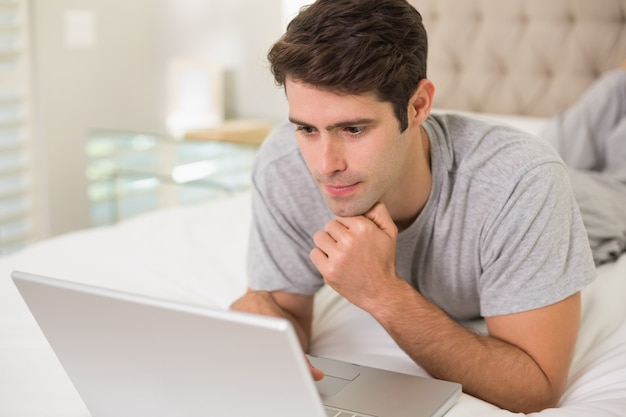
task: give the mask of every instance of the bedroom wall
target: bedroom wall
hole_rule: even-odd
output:
[[[282,120],[287,112],[282,92],[274,86],[267,71],[264,56],[269,46],[282,32],[281,0],[248,1],[241,0],[31,0],[34,73],[36,146],[39,150],[38,167],[40,181],[47,190],[44,235],[51,236],[89,227],[86,189],[84,144],[89,129],[96,127],[135,129],[164,130],[167,102],[167,65],[172,58],[185,57],[214,59],[224,67],[226,78],[225,104],[227,117],[265,118],[274,121]],[[78,31],[73,39],[68,30]]]
[[[285,117],[285,102],[282,92],[274,86],[266,60],[266,54],[269,47],[282,33],[281,0],[248,1],[244,0],[161,0],[157,18],[159,22],[157,60],[159,65],[167,65],[170,59],[181,57],[192,57],[217,61],[222,67],[225,73],[225,105],[226,117],[263,118],[275,121]]]
[[[150,4],[152,0],[135,0],[131,2],[98,0],[33,0],[31,10],[35,106],[35,139],[40,151],[40,160],[37,165],[40,180],[45,184],[47,205],[46,216],[47,234],[54,235],[86,227],[88,220],[86,189],[84,144],[88,128],[95,126],[151,126],[157,122],[157,80],[155,51],[156,11]],[[95,42],[93,46],[76,48],[66,44],[64,18],[73,11],[91,12],[95,18]]]

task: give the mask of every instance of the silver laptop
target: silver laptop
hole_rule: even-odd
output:
[[[15,271],[12,278],[58,358],[93,417],[189,417],[212,416],[218,417],[277,416],[325,417],[330,416],[430,417],[444,415],[462,394],[460,384],[386,371],[313,356],[309,359],[327,375],[321,382],[314,382],[294,331],[287,320],[183,304]]]

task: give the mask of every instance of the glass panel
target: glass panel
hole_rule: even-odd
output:
[[[215,141],[191,141],[178,140],[168,135],[139,132],[130,132],[111,130],[95,130],[89,136],[85,148],[89,160],[86,172],[89,183],[87,194],[92,203],[91,214],[93,224],[100,225],[110,219],[114,222],[143,211],[169,205],[193,202],[203,199],[216,198],[235,191],[249,188],[251,181],[251,168],[259,146]]]

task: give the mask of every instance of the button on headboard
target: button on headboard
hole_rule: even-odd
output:
[[[551,116],[571,104],[598,75],[607,70],[621,65],[626,59],[626,0],[410,0],[422,15],[429,38],[428,76],[436,85],[435,107],[494,113],[519,114],[533,116]]]

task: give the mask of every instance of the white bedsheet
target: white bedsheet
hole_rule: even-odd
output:
[[[152,212],[114,226],[77,232],[39,243],[13,255],[0,259],[0,417],[89,417],[88,412],[46,342],[9,278],[10,271],[16,269],[197,304],[225,308],[245,290],[245,256],[250,216],[250,194],[242,193],[222,200]],[[616,262],[599,267],[599,280],[583,291],[583,316],[579,342],[576,349],[567,389],[558,408],[532,414],[544,417],[593,417],[626,416],[626,304],[623,300],[626,293],[626,254]],[[312,348],[313,353],[408,373],[425,374],[395,344],[370,316],[348,303],[328,288],[324,288],[316,300],[316,313]],[[512,414],[468,395],[464,394],[446,416],[507,416]],[[481,321],[467,325],[482,328]]]

